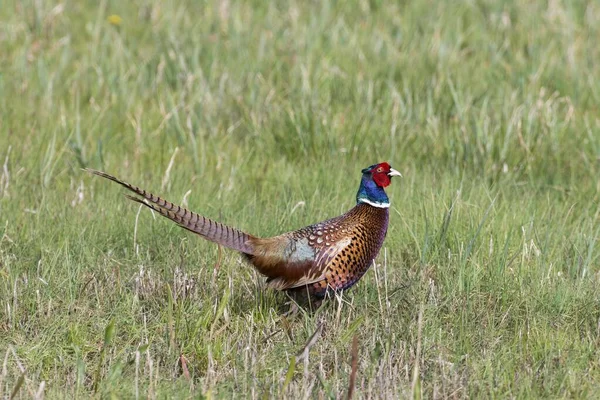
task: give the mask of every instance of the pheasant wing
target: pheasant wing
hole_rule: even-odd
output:
[[[308,273],[299,278],[296,282],[290,282],[290,284],[282,289],[291,289],[322,281],[326,278],[327,269],[333,259],[351,243],[351,238],[346,237],[326,247],[321,247],[317,252],[317,256],[314,263],[313,268],[310,269]]]
[[[257,270],[269,278],[267,282],[268,286],[278,290],[286,290],[300,287],[324,280],[332,261],[351,243],[351,238],[344,233],[351,230],[346,221],[341,216],[333,219],[292,232],[268,239],[252,239],[255,254],[250,260]]]

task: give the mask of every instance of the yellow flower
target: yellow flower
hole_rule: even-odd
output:
[[[120,26],[122,22],[122,18],[118,15],[114,14],[109,16],[108,15],[107,21],[112,25],[116,26]]]

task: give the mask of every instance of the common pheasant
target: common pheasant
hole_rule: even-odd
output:
[[[304,291],[318,299],[324,298],[328,292],[336,292],[351,287],[365,274],[380,250],[387,232],[389,217],[389,199],[384,190],[391,182],[391,177],[402,175],[384,162],[362,170],[362,177],[356,199],[357,205],[341,216],[270,238],[260,238],[206,218],[154,195],[104,172],[88,169],[92,173],[120,184],[140,197],[125,195],[130,199],[142,204],[206,239],[238,251],[263,275],[267,277],[267,285],[272,288],[292,292]]]

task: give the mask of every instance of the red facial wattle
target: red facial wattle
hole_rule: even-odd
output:
[[[379,186],[383,188],[388,187],[391,183],[391,179],[388,175],[391,169],[391,167],[386,161],[377,165],[372,169],[372,173],[373,181]]]
[[[387,172],[378,172],[374,171],[373,174],[373,181],[379,186],[383,188],[389,186],[391,182],[391,178],[387,175]]]

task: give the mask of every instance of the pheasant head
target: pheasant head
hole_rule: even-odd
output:
[[[391,177],[396,176],[402,176],[401,173],[394,169],[386,162],[375,164],[362,170],[362,177],[360,186],[357,195],[357,203],[364,203],[381,208],[389,208],[390,204],[389,199],[384,189],[391,184]]]

